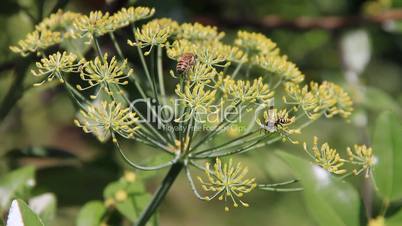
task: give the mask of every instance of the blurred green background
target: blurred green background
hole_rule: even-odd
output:
[[[246,0],[181,0],[145,1],[129,1],[129,4],[152,6],[157,10],[156,17],[170,17],[181,22],[195,21],[217,26],[226,33],[229,40],[240,29],[262,32],[275,41],[285,54],[305,72],[307,80],[329,80],[342,85],[352,96],[355,102],[355,111],[349,122],[337,119],[319,121],[306,129],[301,140],[310,139],[314,135],[319,135],[321,140],[327,141],[340,151],[355,143],[370,143],[374,118],[384,109],[400,113],[402,102],[402,23],[402,1],[382,0]],[[0,174],[24,164],[33,164],[38,167],[36,192],[49,191],[57,194],[59,210],[54,225],[73,225],[79,208],[88,201],[102,198],[102,192],[105,185],[121,176],[124,166],[110,144],[100,144],[92,135],[84,135],[81,130],[73,125],[74,107],[63,89],[54,87],[28,89],[0,125]],[[307,215],[300,193],[253,192],[246,199],[252,204],[250,208],[235,209],[226,214],[221,202],[202,202],[196,199],[182,174],[168,195],[160,210],[161,226],[184,225],[227,225],[236,226],[253,225],[284,226],[291,225],[310,226],[315,224]],[[15,43],[33,29],[34,23],[29,15],[35,16],[36,8],[42,2],[49,11],[56,1],[26,0],[2,0],[0,12],[0,24],[2,32],[0,39],[0,62],[2,69],[0,76],[0,101],[7,99],[7,92],[15,77],[11,64],[17,56],[9,51],[9,46]],[[292,177],[287,166],[273,154],[273,150],[280,148],[290,152],[302,154],[302,145],[279,144],[265,148],[243,158],[253,176],[271,183],[283,181]],[[115,0],[102,1],[98,0],[71,0],[66,8],[74,11],[85,12],[96,9],[114,9],[128,2]],[[148,148],[137,144],[128,144],[134,158],[138,158],[138,153],[146,153]],[[147,179],[147,187],[153,192],[164,173]],[[350,179],[363,194],[365,190],[364,179]],[[33,78],[29,74],[24,84],[32,84]],[[374,211],[368,215],[376,215]]]

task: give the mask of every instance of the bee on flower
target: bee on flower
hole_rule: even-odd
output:
[[[232,202],[234,208],[241,206],[245,207],[249,207],[249,204],[241,200],[244,194],[248,193],[255,189],[257,185],[254,178],[247,179],[243,178],[248,174],[248,167],[243,168],[240,163],[235,165],[231,158],[228,163],[224,163],[217,157],[215,163],[212,169],[209,161],[205,165],[205,172],[207,176],[207,180],[205,182],[200,176],[198,179],[202,185],[202,189],[207,192],[212,192],[213,194],[209,196],[207,200],[211,200],[217,198],[221,200],[225,201],[225,211],[229,211],[229,206],[226,202]]]

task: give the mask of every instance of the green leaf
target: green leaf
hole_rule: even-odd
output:
[[[34,197],[29,200],[29,205],[32,210],[37,214],[38,214],[44,223],[48,224],[55,218],[57,206],[57,201],[55,195],[51,193],[46,193]]]
[[[41,220],[28,206],[24,201],[17,199],[19,200],[14,200],[11,205],[7,221],[7,226],[44,226],[44,225]]]
[[[101,224],[103,215],[105,214],[107,210],[103,203],[100,201],[91,201],[84,205],[80,211],[78,215],[77,222],[76,226],[98,226]]]
[[[295,176],[299,178],[305,190],[303,192],[307,209],[310,214],[320,226],[354,226],[358,225],[359,209],[359,199],[356,190],[349,184],[338,179],[320,167],[315,165],[312,163],[301,158],[282,152],[278,152],[278,154],[290,167]]]
[[[21,168],[8,173],[0,178],[0,209],[4,209],[7,208],[11,200],[15,198],[16,196],[20,196],[24,193],[31,189],[35,183],[34,177],[35,171],[34,167],[29,166],[27,167]]]
[[[385,110],[389,110],[394,112],[398,112],[401,110],[399,105],[391,96],[380,89],[373,87],[367,87],[364,99],[363,104],[365,107],[375,111],[380,112]]]
[[[383,112],[377,120],[373,140],[373,151],[376,158],[376,163],[373,170],[375,182],[379,193],[386,201],[394,200],[402,197],[402,183],[400,179],[402,175],[402,127],[398,118],[394,113],[388,112]]]
[[[115,203],[117,210],[125,217],[131,221],[135,222],[137,218],[141,213],[144,207],[143,202],[144,204],[143,198],[144,200],[145,190],[144,185],[138,181],[129,183],[124,181],[118,181],[110,184],[106,187],[104,191],[104,195],[105,199],[113,199]],[[118,192],[124,192],[127,194],[127,198],[124,200],[116,200],[116,196]]]
[[[388,226],[401,226],[402,224],[402,211],[399,211],[399,212],[392,216],[393,217],[387,218],[385,220],[385,225]]]

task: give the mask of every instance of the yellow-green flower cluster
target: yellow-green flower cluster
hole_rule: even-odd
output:
[[[323,114],[327,117],[332,117],[339,114],[342,117],[346,118],[350,116],[353,109],[352,105],[352,101],[349,95],[339,86],[335,84],[330,82],[325,81],[321,84],[320,84],[311,81],[310,86],[305,85],[301,89],[299,85],[292,83],[285,83],[285,91],[288,97],[284,97],[284,102],[287,104],[292,104],[297,107],[301,107],[308,117],[313,120],[318,118]]]
[[[132,112],[131,108],[126,108],[119,103],[113,102],[115,101],[109,102],[103,101],[103,102],[88,106],[84,109],[80,111],[80,114],[76,120],[74,121],[77,126],[82,128],[84,132],[89,133],[93,133],[99,140],[103,142],[107,140],[112,134],[114,139],[114,132],[125,138],[129,139],[134,137],[135,131],[139,128],[137,123],[138,119],[135,112]]]
[[[349,158],[349,160],[351,163],[360,167],[360,169],[354,169],[353,172],[355,175],[359,175],[361,172],[366,171],[365,176],[367,178],[370,176],[371,170],[373,166],[375,163],[375,157],[374,159],[372,148],[370,148],[364,145],[355,145],[354,148],[354,153],[348,146],[347,151]]]
[[[279,49],[277,48],[277,44],[275,43],[264,35],[260,33],[250,32],[244,31],[240,31],[237,33],[237,37],[235,40],[235,44],[242,48],[243,49],[250,54],[261,55],[269,55],[273,56],[279,54]]]
[[[212,41],[217,41],[224,37],[224,33],[222,32],[218,32],[218,31],[217,27],[211,26],[205,26],[199,23],[185,23],[181,25],[180,26],[180,27],[177,35],[178,39],[185,39],[191,41],[207,41],[205,42]]]
[[[114,14],[113,14],[111,18],[113,21],[114,25],[114,29],[117,29],[128,26],[128,25],[140,20],[143,20],[149,18],[154,15],[155,11],[155,9],[154,8],[144,7],[130,7],[128,8],[123,8]]]
[[[206,163],[205,172],[207,176],[207,181],[205,181],[199,177],[198,178],[202,185],[203,190],[214,193],[212,195],[208,196],[208,200],[211,200],[217,197],[219,201],[220,200],[224,200],[226,205],[225,206],[225,211],[229,211],[229,205],[226,203],[231,201],[234,207],[239,207],[239,204],[244,207],[249,207],[249,204],[241,200],[244,194],[251,192],[257,185],[255,181],[255,178],[245,179],[244,178],[248,172],[248,167],[243,168],[240,163],[234,165],[232,159],[229,160],[229,163],[222,164],[222,161],[218,158],[217,158],[212,170],[209,162]]]
[[[53,45],[60,43],[62,39],[61,37],[61,33],[59,32],[54,32],[47,30],[35,30],[27,35],[24,40],[20,40],[16,46],[12,46],[11,45],[10,50],[21,55],[22,56],[26,56],[30,53],[36,52],[39,54],[37,55],[42,54],[42,51]]]
[[[209,83],[214,79],[217,74],[217,73],[216,69],[207,65],[201,63],[197,63],[192,67],[190,68],[187,74],[187,80],[193,83]]]
[[[198,61],[204,64],[211,66],[217,66],[224,67],[228,66],[230,61],[239,63],[246,62],[247,58],[246,54],[241,50],[239,48],[224,44],[220,41],[202,42],[192,42],[188,40],[184,39],[180,39],[174,41],[167,49],[167,53],[168,57],[172,59],[177,60],[185,53],[192,53],[196,55]]]
[[[198,110],[202,108],[206,108],[211,104],[212,104],[215,99],[216,90],[206,90],[205,84],[202,83],[196,84],[192,86],[188,83],[184,86],[184,91],[178,84],[175,91],[178,96],[180,101],[181,101],[192,110],[194,111]]]
[[[109,63],[107,53],[105,53],[103,57],[97,57],[93,60],[85,63],[82,70],[80,75],[81,79],[88,82],[90,84],[86,87],[82,87],[77,84],[77,88],[82,91],[96,86],[101,86],[97,94],[91,96],[91,98],[96,98],[102,88],[107,94],[112,95],[112,92],[110,86],[113,85],[125,85],[129,82],[126,80],[132,73],[134,71],[127,66],[127,59],[120,63],[113,56]]]
[[[269,88],[267,84],[264,84],[261,77],[252,81],[246,80],[237,80],[233,79],[229,76],[224,77],[220,76],[219,80],[216,84],[221,87],[223,93],[225,98],[229,99],[233,99],[234,103],[247,103],[259,101],[261,102],[265,102],[272,98],[274,94]]]
[[[76,73],[80,71],[80,68],[84,62],[83,60],[78,61],[76,55],[72,53],[63,52],[63,53],[58,52],[48,56],[41,59],[40,62],[36,62],[36,66],[37,70],[33,70],[31,71],[34,76],[41,77],[45,76],[46,78],[42,82],[34,84],[36,86],[42,85],[43,83],[52,81],[56,77],[62,84],[64,81],[62,73],[68,73],[72,72]]]
[[[74,26],[77,32],[73,34],[75,37],[86,38],[88,38],[90,42],[91,41],[95,38],[99,36],[101,36],[109,32],[113,31],[113,21],[111,20],[108,12],[104,13],[100,11],[92,11],[89,15],[85,15],[81,16],[74,21]]]
[[[289,61],[288,61],[286,56],[272,55],[260,55],[255,58],[255,63],[257,64],[264,69],[268,71],[281,77],[283,80],[295,83],[300,83],[305,80],[304,79],[304,74],[299,70],[295,64]]]
[[[56,13],[52,14],[48,17],[43,19],[41,23],[40,23],[36,26],[36,30],[45,30],[56,31],[61,32],[63,38],[65,38],[72,37],[74,33],[74,28],[73,24],[76,19],[82,17],[82,14],[73,12],[68,12],[70,11],[64,12],[63,10],[59,9]]]
[[[141,29],[137,29],[135,33],[135,42],[128,40],[128,44],[132,46],[138,46],[141,48],[145,47],[150,46],[150,49],[144,55],[148,55],[152,49],[153,46],[165,46],[168,40],[168,38],[176,32],[178,28],[177,22],[167,18],[153,20],[142,26]]]
[[[346,170],[341,168],[344,164],[345,160],[341,158],[339,154],[336,150],[336,149],[331,148],[327,143],[322,144],[319,148],[318,142],[318,138],[314,137],[313,143],[313,147],[309,150],[306,143],[304,143],[304,150],[314,159],[317,164],[329,172],[336,174],[342,174],[346,173]]]

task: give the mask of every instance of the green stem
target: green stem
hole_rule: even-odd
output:
[[[93,38],[94,43],[94,47],[96,51],[98,56],[102,58],[103,56],[99,43],[96,37]]]
[[[23,95],[23,84],[27,74],[27,70],[29,65],[32,60],[33,62],[33,57],[29,57],[27,58],[21,59],[15,64],[19,66],[15,68],[15,78],[3,100],[1,103],[0,108],[0,122],[2,122],[17,102]]]
[[[169,171],[163,180],[161,185],[157,191],[156,192],[153,198],[148,206],[143,212],[139,218],[135,225],[138,226],[145,226],[146,224],[156,211],[159,206],[170,189],[175,180],[181,171],[183,169],[184,165],[183,163],[179,161],[172,165]]]
[[[111,39],[118,54],[121,59],[124,60],[124,56],[120,47],[120,46],[116,40],[115,36],[113,32],[110,32],[109,35]]]

